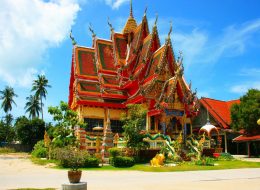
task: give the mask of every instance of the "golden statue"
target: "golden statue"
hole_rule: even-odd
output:
[[[156,156],[150,161],[150,165],[154,167],[159,167],[164,165],[164,162],[165,158],[164,154],[156,154]]]

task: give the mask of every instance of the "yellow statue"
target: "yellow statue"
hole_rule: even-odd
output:
[[[164,162],[165,158],[164,154],[156,154],[156,156],[150,161],[150,165],[154,167],[159,167],[164,165]]]

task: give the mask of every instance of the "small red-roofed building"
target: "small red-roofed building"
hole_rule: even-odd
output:
[[[239,104],[240,100],[239,99],[235,100],[225,101],[213,99],[211,98],[201,97],[200,102],[200,110],[198,116],[193,119],[193,128],[194,132],[195,132],[199,131],[200,127],[206,124],[207,122],[207,114],[208,112],[210,123],[215,126],[216,126],[222,139],[221,147],[222,147],[224,152],[234,153],[233,154],[237,153],[237,144],[231,141],[240,134],[232,130],[230,125],[231,123],[231,113],[230,109],[233,104]]]

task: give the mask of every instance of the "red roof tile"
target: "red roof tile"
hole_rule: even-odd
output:
[[[202,97],[200,100],[200,102],[209,112],[212,117],[225,129],[230,128],[231,119],[231,115],[230,110],[231,106],[236,103],[240,104],[240,100],[238,99],[239,100],[224,101],[218,100]]]
[[[233,139],[234,142],[240,142],[255,141],[260,141],[260,133],[259,135],[249,136],[241,135]]]

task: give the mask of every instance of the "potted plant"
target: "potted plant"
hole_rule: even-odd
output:
[[[81,178],[82,172],[79,168],[84,166],[84,160],[85,162],[84,156],[85,154],[81,151],[77,150],[79,149],[75,149],[71,151],[71,156],[69,161],[69,165],[71,169],[68,172],[68,176],[70,183],[79,183]]]
[[[84,166],[85,159],[87,152],[81,151],[76,148],[70,147],[63,151],[61,151],[59,152],[60,156],[59,157],[61,166],[70,168],[70,170],[68,170],[68,176],[70,183],[79,183],[81,178],[82,172],[79,168]]]

